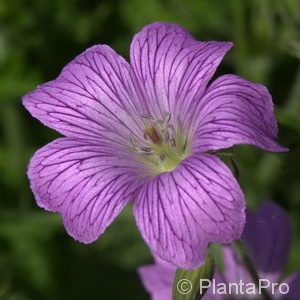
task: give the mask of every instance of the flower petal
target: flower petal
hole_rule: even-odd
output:
[[[173,24],[158,22],[145,26],[139,33],[134,36],[131,46],[131,64],[140,82],[141,88],[144,88],[145,98],[147,102],[149,113],[162,118],[166,112],[172,113],[174,117],[173,120],[180,116],[182,121],[188,120],[184,117],[186,113],[192,114],[192,110],[190,106],[194,99],[198,99],[203,92],[221,60],[227,51],[232,47],[232,43],[228,42],[200,42],[195,40],[190,33],[180,26]]]
[[[228,243],[240,237],[244,224],[244,208],[245,204],[242,192],[236,180],[229,169],[217,156],[203,154],[189,157],[180,164],[174,172],[160,174],[140,190],[134,209],[136,220],[143,237],[157,256],[179,267],[186,269],[195,268],[204,262],[206,246],[210,242],[217,242]]]
[[[241,260],[237,252],[232,245],[223,245],[222,248],[223,257],[224,265],[224,271],[225,281],[228,283],[237,283],[241,280],[245,285],[249,283],[253,283],[253,280],[251,276],[248,272],[245,266]]]
[[[297,300],[299,299],[300,291],[300,271],[294,273],[284,280],[283,282],[289,285],[289,291],[287,294],[283,295],[278,291],[277,295],[279,299],[284,300]],[[284,287],[281,289],[285,292],[286,291],[285,287]]]
[[[144,286],[147,291],[151,294],[153,300],[172,300],[172,289],[174,277],[175,277],[176,267],[172,265],[157,258],[155,264],[144,266],[139,268],[138,271],[141,278]]]
[[[215,80],[208,88],[200,102],[197,110],[199,114],[199,122],[196,134],[198,139],[194,146],[199,151],[216,150],[230,147],[237,144],[250,144],[269,151],[287,151],[287,149],[280,146],[275,140],[277,133],[277,127],[276,120],[273,113],[273,105],[271,96],[265,87],[259,84],[253,83],[235,75],[224,75]]]
[[[99,146],[83,140],[79,141],[71,138],[61,138],[52,142],[36,152],[29,165],[28,174],[30,181],[32,190],[34,194],[38,205],[50,211],[58,212],[62,215],[65,227],[69,234],[75,239],[85,243],[90,243],[97,239],[114,219],[128,202],[132,199],[135,192],[138,189],[140,182],[136,180],[136,170],[132,167],[126,161],[112,155],[113,150],[103,145]]]
[[[264,202],[256,212],[247,211],[245,230],[243,234],[243,239],[251,257],[259,273],[261,278],[266,278],[274,282],[278,281],[279,277],[280,277],[287,262],[291,241],[291,230],[289,220],[287,214],[277,204],[270,202]]]
[[[210,287],[205,294],[201,299],[204,300],[220,300],[220,294],[216,293],[216,291],[212,288],[214,287]],[[225,283],[225,281],[222,275],[219,270],[216,269],[214,273],[214,275],[212,280],[214,280],[215,281],[211,283],[216,286],[220,286],[220,284]]]
[[[154,255],[155,264],[143,266],[138,269],[139,274],[142,280],[143,284],[145,288],[151,295],[151,300],[171,300],[172,296],[173,284],[177,283],[172,281],[174,281],[176,273],[176,267],[173,265],[162,260],[158,257]],[[212,288],[209,288],[205,294],[202,298],[204,300],[218,300],[219,296],[215,294]],[[224,281],[223,277],[217,269],[214,273],[213,279],[216,285]]]
[[[131,74],[132,73],[130,65],[120,56],[115,53],[111,48],[105,45],[98,45],[88,49],[68,64],[62,71],[58,78],[42,85],[37,88],[23,97],[23,104],[33,116],[37,118],[45,125],[56,130],[66,136],[70,137],[96,139],[108,139],[126,144],[130,141],[129,137],[131,132],[135,132],[140,130],[142,124],[137,123],[141,119],[136,117],[138,113],[133,100],[137,97],[134,91]]]

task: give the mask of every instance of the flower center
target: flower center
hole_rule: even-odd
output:
[[[151,174],[156,174],[173,171],[181,161],[187,157],[189,153],[188,146],[189,142],[187,136],[184,131],[180,121],[178,120],[176,128],[169,123],[171,116],[169,112],[165,116],[163,121],[160,120],[156,121],[150,116],[142,116],[145,127],[143,131],[143,139],[135,139],[131,137],[133,148],[143,162],[151,167]]]

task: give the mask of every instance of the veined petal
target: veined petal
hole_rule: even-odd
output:
[[[253,83],[235,75],[225,75],[216,79],[209,87],[203,96],[199,104],[198,110],[198,128],[196,132],[197,140],[193,146],[199,151],[216,150],[230,147],[237,144],[250,144],[269,151],[287,151],[287,149],[279,145],[275,140],[277,136],[277,124],[273,112],[273,105],[271,96],[266,88],[262,85]]]
[[[68,64],[62,71],[58,78],[54,80],[37,87],[38,88],[23,97],[23,103],[32,115],[37,118],[45,125],[56,130],[66,136],[86,139],[109,140],[126,144],[130,141],[129,137],[131,132],[135,133],[142,126],[136,126],[141,118],[136,118],[137,112],[137,108],[133,104],[136,97],[133,86],[131,74],[131,67],[122,57],[118,55],[109,47],[105,45],[98,45],[88,49]]]
[[[179,267],[186,269],[195,268],[204,262],[206,246],[210,242],[217,242],[228,243],[240,237],[243,229],[245,216],[244,212],[245,204],[243,195],[236,180],[227,166],[216,156],[205,154],[186,158],[173,172],[160,174],[147,184],[143,186],[138,195],[135,204],[134,211],[138,226],[142,235],[154,253],[163,259]]]
[[[266,278],[273,282],[277,282],[282,273],[287,261],[291,243],[291,230],[289,220],[287,215],[277,204],[270,202],[264,202],[260,208],[255,212],[247,211],[245,230],[243,234],[243,240],[261,278]]]
[[[174,116],[173,120],[180,116],[182,121],[186,121],[185,114],[191,115],[193,101],[199,98],[226,52],[232,47],[232,43],[228,42],[200,42],[195,40],[188,31],[178,25],[166,23],[157,22],[146,26],[133,38],[130,55],[132,66],[140,83],[141,88],[144,92],[150,114],[153,114],[163,119],[164,113],[169,112]]]
[[[112,155],[113,149],[104,146],[94,145],[89,141],[70,139],[72,138],[60,138],[50,143],[35,153],[29,165],[28,174],[33,192],[38,205],[50,211],[59,212],[62,216],[67,232],[75,239],[85,243],[90,243],[97,239],[114,219],[128,202],[132,200],[134,194],[140,186],[140,182],[137,178],[136,170],[131,160],[130,166],[127,161]]]

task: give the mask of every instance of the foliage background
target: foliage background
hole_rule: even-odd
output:
[[[239,146],[232,150],[241,173],[240,180],[250,206],[256,208],[263,200],[273,199],[288,211],[293,227],[293,245],[286,273],[300,268],[300,179],[299,175],[300,153],[300,2],[296,0],[152,0],[89,0],[54,0],[50,1],[28,0],[0,0],[0,113],[1,117],[0,164],[0,185],[1,191],[0,214],[0,299],[16,300],[53,299],[75,300],[90,299],[149,299],[139,280],[136,269],[139,265],[151,262],[150,253],[138,233],[129,206],[100,239],[92,245],[83,245],[74,241],[64,232],[59,215],[46,212],[36,206],[26,178],[26,166],[34,151],[56,138],[58,134],[42,125],[30,116],[21,105],[21,96],[43,82],[53,79],[57,76],[64,65],[88,47],[96,43],[108,44],[128,59],[128,49],[132,35],[144,25],[154,21],[166,21],[180,24],[190,30],[198,40],[231,40],[236,44],[218,70],[218,74],[233,72],[251,80],[267,85],[273,96],[280,129],[279,141],[290,148],[291,152],[283,154],[266,153],[251,146]]]

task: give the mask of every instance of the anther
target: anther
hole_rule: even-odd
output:
[[[159,157],[162,162],[165,158],[165,155],[162,153],[161,154],[160,152]]]
[[[136,140],[133,135],[134,134],[130,133],[130,141],[132,146],[134,150],[138,150],[138,147],[136,145]]]
[[[170,113],[166,113],[164,119],[163,123],[164,127],[167,127],[168,122],[170,121],[171,115]]]
[[[149,122],[154,123],[155,123],[155,120],[149,115],[148,115],[145,114],[141,115],[142,119]]]
[[[144,132],[145,138],[149,137],[153,143],[157,145],[161,145],[162,144],[162,140],[157,130],[154,126],[150,125],[149,125],[145,128]]]

